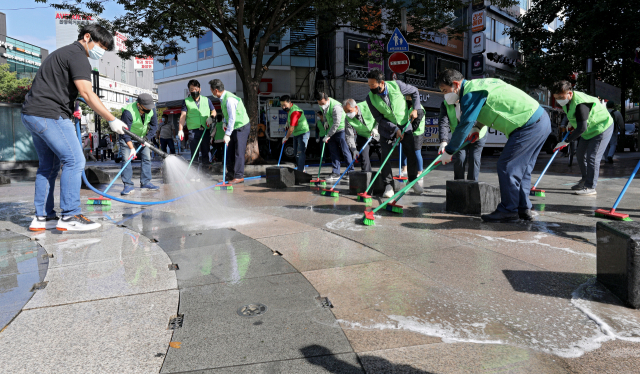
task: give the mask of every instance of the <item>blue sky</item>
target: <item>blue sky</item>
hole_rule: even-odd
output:
[[[50,7],[46,4],[36,2],[33,0],[0,0],[0,12],[7,14],[7,35],[14,38],[49,50],[49,53],[56,48],[55,19],[56,9]],[[106,4],[106,9],[102,16],[107,19],[111,19],[115,16],[124,12],[122,7],[112,2],[111,4]],[[20,8],[38,8],[36,9],[31,9],[9,10]],[[62,3],[62,0],[54,0],[55,3]]]

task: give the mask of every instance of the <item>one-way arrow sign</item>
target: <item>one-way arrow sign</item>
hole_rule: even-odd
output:
[[[407,41],[398,28],[395,29],[387,45],[387,53],[402,52],[409,52],[409,45]]]

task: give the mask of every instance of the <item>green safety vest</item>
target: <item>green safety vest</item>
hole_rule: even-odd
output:
[[[365,100],[364,102],[357,103],[357,105],[365,123],[361,123],[358,119],[357,115],[353,118],[346,117],[347,122],[351,125],[358,135],[362,136],[367,138],[371,136],[371,132],[375,126],[376,122]]]
[[[317,128],[318,130],[316,138],[317,137],[322,137],[326,136],[328,130],[324,128],[324,124],[320,121],[318,121],[317,124]]]
[[[407,107],[405,98],[396,82],[392,81],[385,81],[388,92],[388,96],[391,107],[387,105],[380,95],[369,92],[368,94],[371,102],[382,115],[388,120],[398,126],[402,127],[406,125],[409,119],[406,106]]]
[[[208,99],[205,97],[200,96],[200,106],[197,105],[194,99],[190,95],[185,99],[185,103],[187,108],[186,121],[187,129],[191,130],[206,126],[206,121],[209,116],[211,112],[209,106],[205,103]]]
[[[333,110],[336,106],[340,106],[341,104],[336,100],[332,98],[329,98],[329,106],[328,110],[324,113],[325,121],[327,121],[329,125],[330,130],[333,126],[334,122],[333,117]],[[340,117],[340,123],[336,131],[337,132],[345,129],[345,119],[346,115],[343,111],[341,119]]]
[[[214,138],[214,142],[217,141],[219,141],[223,139],[225,134],[223,127],[224,127],[224,122],[217,122],[216,125],[216,132]]]
[[[309,132],[309,126],[303,110],[293,103],[292,106],[289,110],[288,115],[287,122],[290,126],[291,122],[291,115],[295,112],[300,112],[301,116],[299,117],[297,125],[293,131],[292,136],[296,136],[304,134]]]
[[[568,120],[575,130],[577,126],[575,114],[576,106],[584,103],[591,104],[591,110],[587,122],[588,126],[586,131],[582,134],[582,138],[588,140],[602,133],[606,130],[613,124],[613,120],[605,106],[599,102],[597,98],[588,95],[581,92],[573,91],[573,97],[569,104],[563,107],[563,109],[567,115]]]
[[[415,136],[419,136],[423,134],[425,130],[426,116],[423,116],[419,125],[419,128],[412,134]],[[414,108],[412,108],[407,105],[407,118],[411,112],[412,112]],[[414,109],[423,109],[422,105],[420,105],[420,107]]]
[[[145,115],[144,123],[137,107],[136,102],[124,106],[122,111],[128,111],[132,116],[133,120],[129,130],[133,133],[141,137],[146,136],[148,131],[148,125],[150,122],[153,115],[153,110]]]
[[[458,124],[458,121],[457,116],[455,110],[455,106],[449,104],[445,101],[443,101],[444,104],[446,108],[448,117],[449,118],[450,128],[451,133],[453,133]],[[479,135],[479,139],[484,137],[487,134],[488,130],[488,126],[483,126],[480,131]]]
[[[222,101],[222,109],[225,119],[229,118],[227,110],[227,101],[230,97],[234,98],[238,100],[238,104],[236,108],[235,118],[235,122],[233,125],[234,130],[242,127],[248,124],[250,120],[245,107],[241,99],[238,97],[227,91],[225,91]],[[230,127],[233,124],[229,124]]]
[[[463,89],[465,95],[472,92],[487,91],[487,96],[486,101],[481,110],[477,120],[486,127],[489,126],[505,134],[507,138],[515,130],[526,124],[534,113],[538,110],[540,104],[530,96],[521,90],[499,79],[491,78],[477,79],[465,82]]]

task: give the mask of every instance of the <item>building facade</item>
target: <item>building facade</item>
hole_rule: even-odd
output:
[[[9,71],[16,72],[17,78],[32,78],[34,77],[42,62],[48,55],[48,50],[7,36],[6,23],[6,14],[0,12],[0,64],[9,64]]]

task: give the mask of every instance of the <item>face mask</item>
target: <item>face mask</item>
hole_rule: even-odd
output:
[[[321,105],[321,107],[324,111],[328,110],[329,106],[329,102],[327,100],[327,103],[323,105]]]
[[[89,51],[89,57],[94,60],[98,60],[104,55],[105,51],[104,49],[103,49],[96,43],[93,48],[93,49]]]
[[[150,110],[146,110],[144,109],[139,106],[138,105],[138,109],[140,113],[142,113],[146,114],[150,112]]]
[[[284,107],[282,109],[287,112],[291,109]]]
[[[561,106],[566,106],[570,101],[570,99],[559,99],[555,101]]]
[[[198,92],[191,92],[190,94],[193,99],[195,99],[199,97],[200,93]]]
[[[446,102],[450,105],[454,105],[459,99],[459,95],[453,92],[443,95]]]
[[[352,119],[356,116],[356,112],[355,111],[345,114],[351,119]]]
[[[383,91],[381,86],[379,86],[375,88],[370,88],[370,91],[374,94],[381,94]]]

